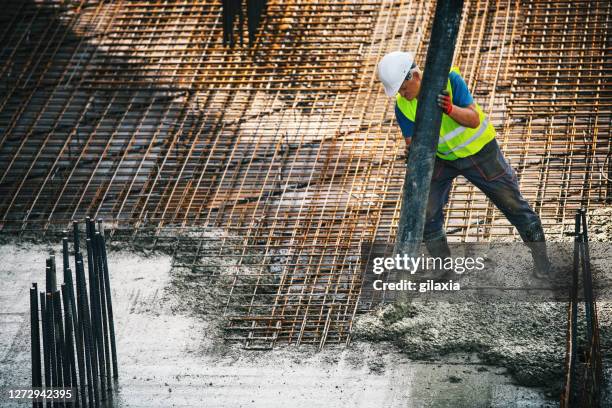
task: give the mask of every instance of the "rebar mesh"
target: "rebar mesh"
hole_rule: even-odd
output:
[[[347,341],[360,296],[359,255],[362,243],[394,240],[405,168],[403,141],[394,119],[393,103],[385,97],[375,75],[376,62],[387,52],[399,49],[413,50],[423,65],[434,6],[431,1],[269,1],[253,46],[223,47],[221,1],[110,2],[8,1],[2,19],[0,73],[0,228],[4,231],[23,232],[65,228],[75,217],[101,216],[117,236],[172,242],[178,262],[200,272],[208,267],[207,258],[224,258],[237,266],[227,297],[228,336],[252,347],[270,347],[278,342],[322,344]],[[548,227],[571,219],[576,207],[597,207],[609,202],[612,189],[610,159],[609,25],[611,4],[607,1],[478,1],[466,1],[454,59],[472,92],[498,130],[498,140],[519,176],[522,191]],[[454,183],[446,215],[446,226],[453,240],[489,240],[515,235],[511,226],[481,192],[461,178]],[[229,234],[219,238],[219,228]]]

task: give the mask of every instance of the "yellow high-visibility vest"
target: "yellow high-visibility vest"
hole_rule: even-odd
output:
[[[462,126],[446,114],[443,114],[437,149],[437,157],[446,160],[453,160],[470,156],[475,154],[479,151],[488,143],[495,138],[496,132],[493,126],[478,104],[475,102],[476,110],[480,119],[480,126],[474,129]],[[413,123],[415,120],[417,105],[417,99],[407,100],[398,93],[396,97],[399,110]],[[452,101],[452,92],[450,80],[447,80],[447,89]],[[451,71],[460,75],[458,67],[453,67]]]

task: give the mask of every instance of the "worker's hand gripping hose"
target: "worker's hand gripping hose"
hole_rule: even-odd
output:
[[[441,108],[444,113],[448,115],[452,112],[453,106],[450,95],[449,94],[447,90],[442,90],[438,96],[437,99],[438,106]]]

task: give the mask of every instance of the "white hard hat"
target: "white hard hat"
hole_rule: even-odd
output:
[[[394,51],[385,55],[380,61],[378,65],[378,76],[384,87],[386,95],[391,97],[396,95],[400,88],[409,71],[416,66],[414,63],[414,55],[409,52]]]

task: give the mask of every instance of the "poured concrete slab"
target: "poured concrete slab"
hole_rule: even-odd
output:
[[[215,322],[182,311],[175,305],[178,300],[167,291],[172,272],[170,256],[152,254],[145,256],[125,251],[111,251],[109,257],[120,372],[112,405],[120,407],[288,407],[528,407],[557,406],[556,398],[550,399],[538,390],[516,386],[503,368],[483,365],[472,355],[450,356],[443,361],[414,361],[387,343],[354,343],[348,346],[326,347],[321,353],[310,347],[279,347],[272,351],[245,351],[238,345],[226,345],[219,338]],[[44,282],[44,259],[50,246],[5,244],[0,247],[0,277],[3,283],[0,287],[0,387],[25,387],[30,383],[29,317],[28,290],[32,281]],[[6,400],[3,394],[0,406],[20,406]]]

